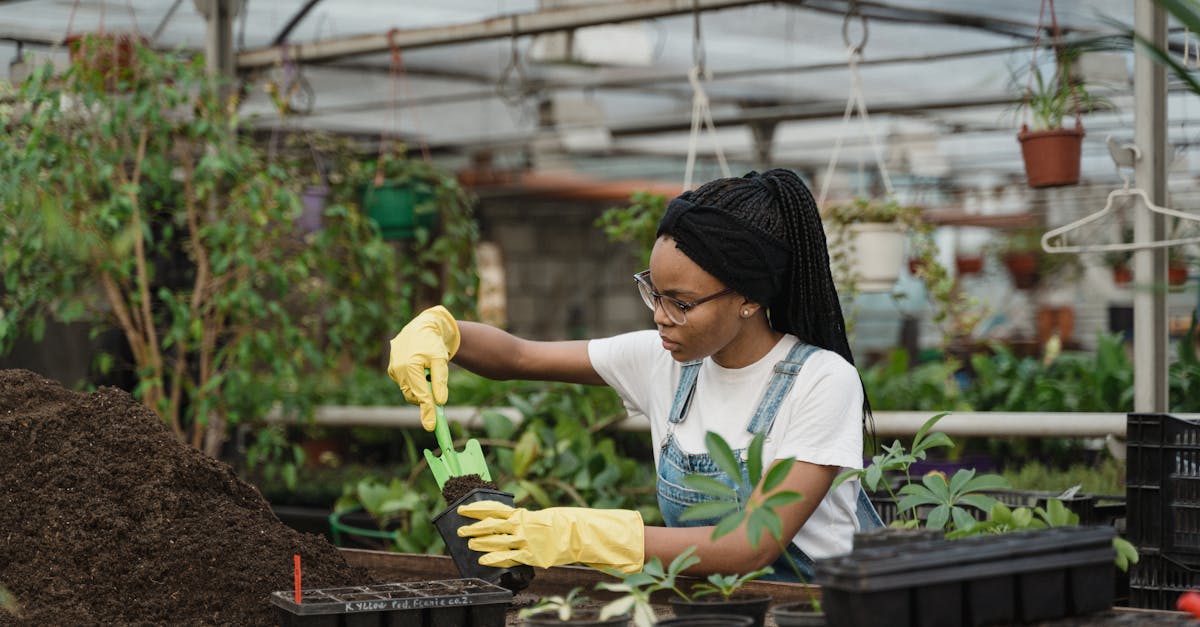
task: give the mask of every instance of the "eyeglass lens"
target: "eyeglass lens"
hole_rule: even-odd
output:
[[[665,313],[670,320],[676,324],[686,324],[686,314],[678,305],[670,299],[664,298],[654,293],[653,289],[643,279],[637,281],[637,286],[644,303],[652,311],[656,310],[656,305],[662,306]]]

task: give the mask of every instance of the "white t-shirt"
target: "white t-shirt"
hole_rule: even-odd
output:
[[[829,350],[817,350],[808,358],[779,409],[773,425],[764,442],[764,469],[774,460],[789,457],[811,463],[853,469],[862,468],[862,386],[856,369],[839,355]],[[740,369],[726,369],[707,357],[701,363],[694,396],[684,420],[675,427],[674,438],[681,449],[688,453],[707,453],[703,440],[708,430],[720,434],[734,449],[747,448],[754,436],[746,430],[774,371],[775,364],[785,358],[798,339],[787,334],[761,360]],[[658,453],[668,430],[669,416],[682,367],[662,346],[657,332],[649,329],[589,342],[589,358],[599,375],[618,392],[631,416],[643,415],[649,419],[657,466]],[[827,495],[792,541],[811,558],[820,559],[849,552],[857,525],[855,513],[859,482],[849,480]]]

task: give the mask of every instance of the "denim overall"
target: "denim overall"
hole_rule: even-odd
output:
[[[688,506],[713,498],[684,486],[682,478],[687,475],[707,475],[737,490],[739,503],[745,503],[749,497],[722,472],[709,455],[684,453],[673,439],[673,431],[685,418],[694,394],[701,360],[684,363],[669,418],[668,430],[661,447],[658,469],[657,500],[666,525],[670,527],[715,525],[719,519],[681,521],[681,516]],[[805,361],[818,349],[798,341],[786,358],[775,365],[773,376],[747,428],[752,435],[769,433],[780,405],[790,390]],[[882,527],[883,523],[860,486],[855,517],[861,530]],[[807,581],[812,581],[813,561],[789,539],[786,551]],[[782,581],[797,581],[795,573],[786,556],[781,555],[773,565],[775,573],[762,579]],[[745,449],[738,449],[733,452],[738,458],[744,484],[749,482]]]

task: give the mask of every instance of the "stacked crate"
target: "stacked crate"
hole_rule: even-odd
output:
[[[1181,592],[1200,588],[1200,421],[1183,419],[1167,414],[1128,414],[1127,421],[1127,539],[1139,549],[1140,561],[1130,567],[1129,605],[1133,607],[1160,609],[1175,609],[1175,603]]]

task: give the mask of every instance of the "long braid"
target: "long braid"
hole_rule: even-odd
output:
[[[774,168],[761,174],[751,173],[741,178],[718,179],[701,186],[695,193],[695,202],[724,209],[740,217],[751,226],[786,242],[791,250],[788,273],[782,293],[767,308],[771,326],[779,331],[792,334],[806,343],[835,352],[853,365],[854,361],[846,332],[845,323],[832,275],[825,234],[816,203],[809,189],[793,171]],[[864,386],[864,420],[869,421],[869,431],[874,438],[873,418]]]

